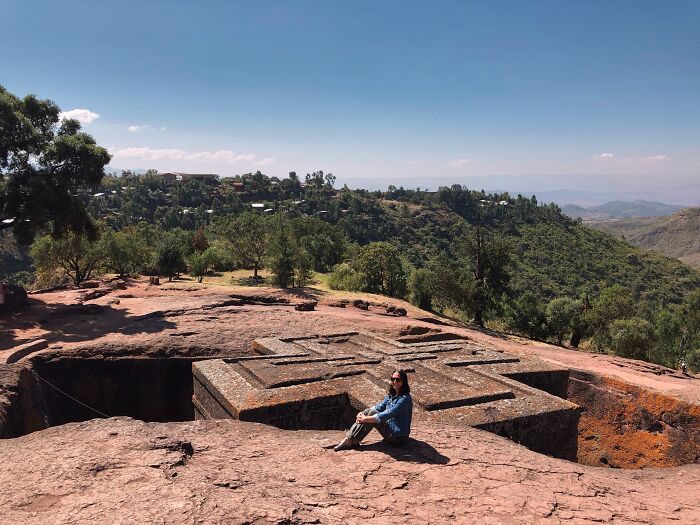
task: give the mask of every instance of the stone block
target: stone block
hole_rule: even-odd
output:
[[[27,356],[33,353],[44,349],[48,347],[48,341],[44,339],[38,339],[24,344],[13,347],[10,354],[6,359],[6,363],[14,363]]]
[[[295,305],[295,310],[300,311],[314,311],[317,303],[314,301],[306,301]]]
[[[7,313],[15,311],[28,305],[28,301],[27,294],[24,288],[20,286],[7,283],[0,283],[0,313],[5,312]]]
[[[398,367],[407,371],[414,401],[414,418],[477,427],[508,437],[534,450],[572,460],[576,459],[578,407],[555,394],[565,394],[569,370],[540,360],[517,356],[494,350],[463,340],[404,343],[357,332],[316,337],[258,339],[253,344],[259,356],[193,362],[194,390],[193,400],[197,418],[232,418],[269,424],[290,429],[315,429],[348,428],[357,412],[377,402],[387,393],[389,375]]]

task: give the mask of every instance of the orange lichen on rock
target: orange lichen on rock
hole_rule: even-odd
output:
[[[574,371],[571,376],[569,388],[569,400],[585,408],[579,421],[578,461],[583,464],[599,466],[606,465],[619,468],[636,469],[650,467],[669,467],[700,462],[700,407],[660,393],[640,388],[616,379]]]

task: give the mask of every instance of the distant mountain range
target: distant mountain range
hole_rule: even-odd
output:
[[[609,220],[598,222],[588,222],[587,225],[625,239],[629,243],[643,248],[656,250],[668,256],[677,258],[683,262],[693,267],[700,268],[700,208],[685,208],[672,215],[663,217],[642,217],[630,219],[614,220]]]
[[[562,207],[562,212],[567,215],[573,218],[580,218],[586,221],[604,221],[633,218],[654,217],[659,217],[671,215],[683,208],[682,206],[642,200],[635,200],[633,201],[612,201],[601,205],[589,207],[584,207],[573,204],[567,204]]]

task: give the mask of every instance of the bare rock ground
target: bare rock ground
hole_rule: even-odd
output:
[[[3,523],[256,523],[501,523],[512,524],[535,523],[700,523],[700,465],[660,470],[630,471],[599,469],[541,456],[500,437],[474,429],[418,424],[413,434],[416,440],[403,448],[386,447],[372,434],[361,449],[337,453],[322,447],[341,438],[341,432],[285,431],[262,425],[232,421],[204,421],[185,423],[150,424],[123,417],[64,425],[3,442],[0,452],[0,513]]]
[[[700,465],[629,471],[584,466],[538,455],[506,440],[478,430],[416,424],[414,444],[400,453],[373,443],[361,450],[338,454],[320,447],[341,437],[338,432],[290,431],[234,421],[147,424],[124,417],[64,425],[0,443],[0,523],[385,523],[399,521],[409,523],[700,523]],[[296,336],[366,330],[392,337],[447,331],[508,352],[538,357],[607,379],[599,387],[631,401],[640,396],[637,389],[671,397],[694,408],[700,406],[700,379],[641,362],[569,350],[506,335],[455,325],[397,300],[362,294],[369,303],[368,311],[351,306],[354,296],[327,295],[316,290],[207,287],[195,284],[151,286],[141,281],[86,302],[78,290],[32,295],[32,306],[19,314],[0,318],[0,364],[20,345],[43,337],[50,345],[37,353],[44,356],[105,357],[136,356],[162,357],[179,356],[220,357],[247,353],[254,338],[285,335]],[[15,394],[17,368],[36,352],[14,365],[0,365],[0,418]],[[670,413],[678,408],[663,399],[650,397],[645,409]],[[642,427],[639,439],[655,438],[662,447],[669,432],[657,435]],[[296,312],[293,305],[307,301],[319,302],[314,311]],[[385,315],[390,305],[407,309],[407,317]],[[601,447],[607,434],[590,426]]]
[[[130,282],[126,290],[114,289],[97,299],[82,303],[84,290],[71,290],[31,295],[32,307],[11,316],[0,317],[0,363],[4,362],[16,346],[43,338],[49,342],[48,352],[70,353],[77,356],[102,355],[116,357],[121,355],[184,356],[216,356],[237,355],[247,352],[254,338],[276,336],[283,332],[291,336],[335,333],[354,330],[367,330],[395,337],[401,334],[447,331],[508,352],[542,358],[568,367],[615,378],[696,404],[700,404],[700,379],[644,362],[566,349],[517,337],[477,330],[439,319],[400,300],[368,294],[330,294],[314,289],[284,291],[276,288],[210,286],[193,283],[167,283],[161,286],[149,286],[145,279]],[[294,305],[309,301],[317,301],[316,311],[294,312]],[[396,317],[385,313],[388,306],[407,309],[407,317]],[[352,300],[359,297],[368,302],[369,311],[352,307]],[[342,302],[345,308],[335,307]]]

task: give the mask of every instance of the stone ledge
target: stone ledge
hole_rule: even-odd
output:
[[[47,348],[49,343],[44,339],[39,339],[11,348],[9,355],[6,358],[5,362],[9,364],[14,363],[31,354]]]

